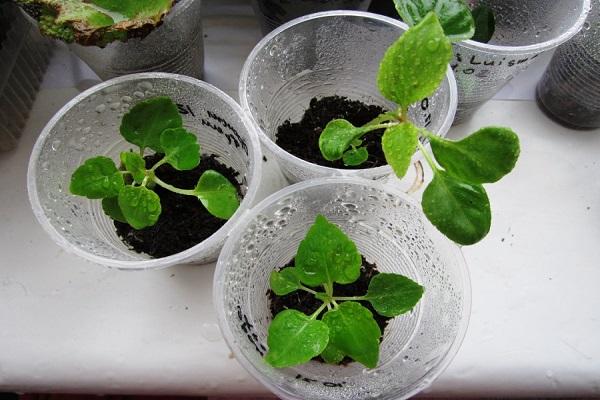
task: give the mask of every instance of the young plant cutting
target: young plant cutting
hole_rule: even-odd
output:
[[[239,206],[238,188],[232,183],[235,173],[215,160],[214,156],[200,158],[200,148],[196,135],[185,130],[177,106],[167,97],[156,97],[136,104],[123,118],[119,130],[126,141],[139,147],[138,151],[128,151],[120,153],[120,167],[109,157],[100,156],[88,159],[72,173],[70,188],[72,194],[94,199],[102,199],[102,207],[105,213],[114,220],[119,234],[135,248],[135,242],[149,238],[158,242],[170,242],[175,248],[146,251],[155,256],[164,256],[188,248],[214,233],[223,223],[233,215]],[[183,229],[192,235],[192,240],[180,237],[172,229]],[[177,187],[164,180],[168,176],[170,181],[182,181],[188,188]],[[207,226],[213,230],[207,232],[203,229],[194,229],[194,223]],[[163,209],[161,202],[167,202],[167,217],[162,218]],[[156,153],[144,156],[146,149],[152,150]],[[199,215],[203,206],[207,213]],[[212,166],[222,171],[206,168]],[[192,210],[188,210],[190,202],[190,198]],[[153,230],[158,221],[159,226]]]
[[[468,7],[460,0],[419,1],[415,0],[395,0],[396,7],[405,22],[412,26],[394,43],[389,47],[382,60],[377,78],[377,84],[382,96],[400,105],[396,111],[383,113],[365,125],[355,126],[345,119],[337,119],[329,122],[319,137],[319,146],[322,156],[329,161],[342,160],[348,165],[361,165],[368,157],[368,150],[363,144],[363,136],[372,131],[383,131],[381,146],[387,162],[400,179],[406,174],[416,147],[420,150],[434,174],[433,180],[424,191],[422,201],[423,210],[428,219],[447,237],[459,244],[466,245],[474,244],[484,238],[490,229],[491,221],[490,203],[483,184],[496,182],[514,168],[520,152],[519,139],[511,129],[502,127],[485,127],[458,142],[441,138],[423,128],[416,126],[407,119],[409,106],[433,94],[444,77],[452,56],[451,42],[470,38],[474,32],[474,20]],[[429,154],[423,145],[426,141],[430,142],[433,154]]]
[[[294,309],[285,309],[275,316],[269,327],[267,340],[269,349],[264,359],[273,367],[282,368],[303,364],[318,356],[329,364],[339,364],[346,356],[370,368],[376,367],[379,357],[379,348],[382,332],[373,314],[363,303],[367,302],[380,316],[394,317],[410,311],[418,303],[424,291],[423,287],[405,276],[388,273],[378,273],[371,278],[366,292],[351,296],[337,294],[336,286],[354,284],[361,275],[362,258],[353,241],[341,230],[319,214],[303,240],[299,245],[295,259],[295,265],[271,273],[270,286],[275,295],[284,296],[297,291],[307,292],[322,303],[310,316]]]

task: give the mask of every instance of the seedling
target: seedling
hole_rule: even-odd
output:
[[[270,276],[270,287],[275,294],[281,296],[300,290],[310,293],[324,303],[310,316],[293,309],[287,309],[278,313],[269,326],[267,342],[269,349],[264,359],[273,367],[282,368],[303,364],[320,355],[327,363],[338,364],[347,356],[369,368],[376,367],[379,356],[379,344],[382,333],[370,310],[362,305],[358,301],[368,301],[379,315],[393,317],[408,312],[418,303],[424,291],[423,287],[405,276],[389,273],[379,273],[372,278],[366,294],[352,297],[335,296],[333,284],[351,284],[360,277],[361,256],[352,240],[341,230],[319,214],[298,249],[295,259],[295,266],[272,272]]]
[[[74,41],[83,45],[94,45],[102,47],[111,42],[118,40],[124,41],[132,37],[144,37],[153,29],[162,23],[163,18],[170,10],[174,4],[174,0],[31,0],[16,0],[28,10],[33,10],[39,22],[40,31],[46,35],[69,43]]]
[[[422,205],[425,215],[440,231],[452,240],[463,245],[475,244],[488,234],[491,223],[490,201],[482,184],[496,182],[514,168],[520,152],[518,136],[510,129],[502,127],[486,127],[459,141],[453,141],[441,138],[423,128],[413,125],[408,118],[408,109],[410,105],[429,96],[436,90],[446,73],[448,63],[452,57],[451,40],[464,40],[474,33],[474,23],[468,7],[460,0],[419,1],[415,0],[394,0],[402,17],[411,27],[394,43],[388,48],[381,62],[376,83],[383,96],[399,105],[398,110],[382,114],[369,123],[361,127],[355,127],[346,120],[332,120],[324,129],[319,140],[320,150],[324,158],[331,161],[341,159],[348,165],[359,165],[368,158],[367,148],[363,147],[361,138],[372,130],[385,129],[382,139],[382,146],[386,160],[398,177],[402,177],[406,174],[416,147],[422,152],[427,163],[433,171],[434,177],[423,193]],[[422,144],[429,140],[434,155],[429,154]]]
[[[217,171],[207,170],[203,173],[194,189],[183,189],[177,188],[161,180],[155,173],[161,165],[168,164],[180,171],[191,170],[198,166],[200,161],[200,149],[196,135],[187,131],[183,126],[182,119],[175,104],[168,97],[157,97],[138,103],[122,119],[120,131],[125,140],[139,147],[139,152],[121,152],[120,157],[121,164],[119,169],[109,157],[100,156],[88,159],[72,174],[70,186],[71,193],[93,199],[102,199],[102,208],[107,215],[115,220],[127,223],[137,230],[156,224],[161,212],[160,197],[152,190],[156,185],[179,194],[197,197],[210,214],[220,219],[229,219],[240,206],[236,188],[231,182]],[[143,157],[146,147],[165,156],[148,169]]]

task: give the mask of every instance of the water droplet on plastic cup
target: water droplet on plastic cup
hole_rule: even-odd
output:
[[[101,113],[105,111],[106,110],[106,106],[107,105],[102,104],[98,105],[95,109],[95,110],[97,113]]]

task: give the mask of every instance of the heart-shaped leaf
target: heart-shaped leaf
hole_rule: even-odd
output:
[[[301,285],[300,280],[297,269],[293,267],[288,267],[278,271],[272,271],[270,277],[270,286],[273,291],[276,295],[281,296],[286,295],[299,289]]]
[[[325,159],[330,161],[339,160],[354,141],[360,137],[370,129],[363,128],[354,126],[349,122],[343,119],[337,119],[329,122],[319,137],[319,146],[321,153]]]
[[[351,283],[358,279],[362,262],[361,256],[352,240],[338,227],[330,222],[322,215],[318,215],[314,223],[310,228],[306,236],[299,246],[295,260],[296,267],[302,282],[310,286],[317,286],[323,284],[330,284],[334,282],[345,284]]]
[[[424,290],[422,286],[410,279],[402,275],[389,273],[379,273],[372,278],[369,284],[366,298],[377,312],[381,315],[388,317],[393,317],[410,311],[418,302],[421,298]]]
[[[380,91],[386,98],[397,103],[405,108],[414,103],[432,94],[439,86],[447,71],[448,63],[452,57],[452,48],[439,23],[435,14],[429,13],[422,21],[407,31],[394,43],[388,48],[381,62],[377,77],[377,84]]]
[[[127,171],[131,172],[134,180],[138,184],[142,182],[145,177],[146,168],[144,159],[137,153],[131,152],[122,152],[120,155],[121,162],[125,167]]]
[[[217,171],[211,170],[206,170],[200,178],[194,190],[194,192],[209,213],[218,218],[225,219],[229,219],[235,212],[238,208],[240,204],[236,187],[225,177]]]
[[[297,310],[288,309],[278,313],[269,326],[267,344],[268,342],[269,349],[265,357],[266,362],[272,366],[278,368],[285,368],[305,363],[318,355],[324,350],[327,345],[329,336],[329,330],[326,324],[321,321],[312,319]]]
[[[124,185],[123,176],[118,170],[113,160],[107,157],[99,156],[87,160],[72,173],[69,190],[72,194],[86,197],[90,199],[100,199],[108,197],[114,197],[118,195],[120,190]]]
[[[368,160],[369,155],[368,151],[366,147],[359,147],[357,148],[352,148],[346,151],[343,155],[343,161],[344,165],[349,166],[357,166],[363,163]]]
[[[432,181],[423,192],[422,203],[423,211],[432,224],[446,236],[457,243],[464,245],[471,245],[481,240],[489,231],[491,223],[491,214],[489,200],[484,188],[478,184],[472,184],[458,180],[442,170],[436,172]]]
[[[519,156],[520,151],[519,138],[511,129],[500,127],[486,127],[459,141],[452,141],[433,135],[427,135],[430,139],[432,150],[438,163],[450,174],[473,183],[491,183],[499,180],[513,169]]]
[[[136,229],[142,229],[146,227],[154,225],[157,221],[161,212],[161,205],[159,196],[154,192],[145,187],[137,186],[124,186],[120,191],[118,197],[118,204],[128,224]]]
[[[410,123],[404,123],[387,128],[385,131],[382,140],[382,147],[387,162],[392,168],[397,176],[401,178],[405,175],[409,167],[417,145],[419,131],[415,126]]]
[[[118,204],[118,197],[108,197],[103,199],[102,200],[102,207],[105,214],[114,220],[124,223],[128,223],[120,208]]]
[[[198,166],[200,159],[200,147],[197,141],[197,137],[192,133],[188,132],[183,128],[176,128],[174,129],[167,129],[163,131],[160,137],[160,142],[165,154],[166,161],[176,169],[181,171],[184,170],[190,170]]]
[[[127,113],[123,117],[120,128],[121,135],[129,142],[138,146],[142,149],[149,148],[160,153],[164,153],[160,141],[160,136],[164,130],[172,128],[182,128],[182,119],[176,106],[169,97],[156,97],[151,99],[143,101],[137,104]]]
[[[377,365],[379,354],[379,339],[381,335],[380,329],[369,310],[356,302],[345,302],[340,304],[338,308],[327,312],[321,320],[329,327],[329,342],[338,351],[361,363],[369,368],[373,368]],[[332,359],[338,359],[335,353]]]

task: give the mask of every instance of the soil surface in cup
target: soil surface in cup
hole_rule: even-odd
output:
[[[363,145],[367,147],[369,154],[368,160],[359,166],[345,166],[342,160],[332,161],[326,160],[321,154],[318,143],[321,132],[329,122],[335,119],[346,119],[355,126],[363,126],[385,111],[382,107],[374,105],[368,105],[362,102],[338,96],[330,96],[319,99],[313,98],[310,102],[309,108],[305,112],[301,120],[293,123],[288,120],[278,127],[276,137],[276,143],[284,150],[306,161],[323,166],[342,169],[359,169],[380,167],[387,164],[381,146],[381,137],[383,133],[383,129],[370,132],[363,136]]]
[[[281,296],[277,296],[272,290],[268,290],[267,295],[270,301],[270,308],[272,319],[280,312],[286,309],[294,309],[302,312],[307,315],[312,314],[324,303],[316,298],[312,294],[302,290],[298,290],[287,295]],[[366,294],[370,281],[375,275],[379,274],[376,265],[368,262],[363,256],[360,276],[353,284],[341,285],[334,282],[333,289],[334,296],[361,296]],[[390,319],[392,318],[379,315],[368,301],[360,301],[359,303],[371,311],[375,320],[380,328],[382,334]],[[346,365],[354,361],[350,357],[345,357],[340,364]],[[293,259],[288,264],[281,268],[293,267],[295,264]],[[313,359],[322,362],[326,362],[319,356]],[[321,288],[316,291],[323,291]]]
[[[156,224],[138,231],[125,223],[114,221],[117,232],[121,239],[135,251],[139,253],[145,253],[155,258],[164,257],[178,253],[196,245],[209,237],[224,225],[227,221],[213,216],[208,212],[196,197],[174,193],[156,185],[153,189],[160,198],[162,211]],[[156,175],[162,180],[176,187],[183,189],[193,189],[204,171],[211,169],[221,173],[233,183],[241,199],[240,185],[236,179],[238,172],[218,161],[216,155],[202,155],[200,164],[194,170],[184,171],[178,171],[167,164],[160,166],[156,171]],[[150,168],[164,156],[155,154],[145,157],[146,168]]]

